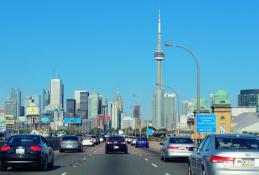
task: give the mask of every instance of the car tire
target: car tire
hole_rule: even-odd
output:
[[[192,172],[190,162],[188,165],[188,175],[192,175],[193,173]]]
[[[49,159],[45,158],[44,162],[39,165],[39,169],[42,171],[47,171],[48,169],[48,160]]]
[[[4,172],[5,170],[6,172],[8,167],[3,165],[0,165],[0,171]]]

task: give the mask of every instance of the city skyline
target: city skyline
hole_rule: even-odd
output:
[[[237,97],[241,89],[257,89],[259,85],[255,78],[258,62],[258,46],[256,38],[259,30],[257,9],[259,3],[247,4],[240,2],[236,2],[233,10],[228,13],[228,9],[233,7],[231,2],[219,1],[215,3],[203,2],[199,6],[193,2],[189,3],[170,2],[164,3],[154,2],[150,3],[136,2],[116,3],[116,6],[111,9],[106,9],[105,6],[110,4],[86,3],[81,2],[77,4],[50,2],[52,7],[47,10],[43,4],[36,2],[28,3],[19,9],[19,3],[1,2],[0,11],[0,16],[6,16],[0,26],[1,48],[0,59],[5,65],[0,71],[3,83],[0,89],[0,104],[2,108],[10,93],[11,88],[20,88],[23,96],[35,94],[42,95],[42,89],[49,89],[49,81],[52,77],[52,68],[59,68],[60,76],[65,87],[65,99],[73,97],[74,89],[85,89],[89,91],[94,88],[106,95],[110,101],[113,97],[115,89],[119,88],[125,104],[124,111],[130,113],[130,108],[134,103],[133,93],[139,96],[143,117],[152,118],[152,95],[155,86],[156,64],[153,59],[153,53],[156,48],[157,16],[158,9],[161,9],[161,15],[163,22],[163,41],[176,42],[192,49],[197,55],[201,63],[201,97],[208,99],[210,94],[218,89],[223,88],[229,92],[232,104],[237,105]],[[191,99],[196,97],[195,72],[195,66],[189,55],[182,51],[175,48],[171,49],[162,48],[168,58],[163,63],[163,83],[176,89],[183,99]],[[146,14],[142,13],[142,6],[147,7]],[[102,14],[97,13],[100,7],[103,12]],[[245,63],[250,69],[243,69]],[[190,11],[185,15],[183,9]],[[217,27],[225,25],[224,29]],[[68,9],[72,13],[67,13]]]

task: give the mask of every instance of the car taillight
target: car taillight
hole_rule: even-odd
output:
[[[112,144],[112,142],[108,141],[107,144]]]
[[[175,146],[168,146],[168,150],[178,150],[179,147]]]
[[[32,151],[39,152],[41,151],[41,147],[39,146],[31,146],[30,148]]]
[[[7,145],[4,146],[3,145],[0,149],[0,152],[4,152],[8,151],[11,147]]]
[[[126,142],[119,142],[122,144],[126,144]]]
[[[210,157],[210,162],[215,163],[233,163],[234,162],[234,158],[228,157],[216,156],[214,155]]]

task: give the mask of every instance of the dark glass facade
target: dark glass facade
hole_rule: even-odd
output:
[[[259,111],[259,89],[250,89],[248,90],[241,90],[239,95],[238,98],[238,105],[241,106],[256,106],[257,110],[258,113]]]

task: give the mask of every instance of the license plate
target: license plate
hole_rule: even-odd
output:
[[[235,165],[237,166],[248,167],[254,167],[255,165],[255,160],[253,159],[236,159]]]
[[[70,145],[68,145],[67,148],[72,148],[72,146]]]
[[[119,149],[119,146],[114,146],[114,149]]]
[[[21,148],[17,148],[19,149],[16,149],[16,154],[24,154],[25,152],[25,150]]]

